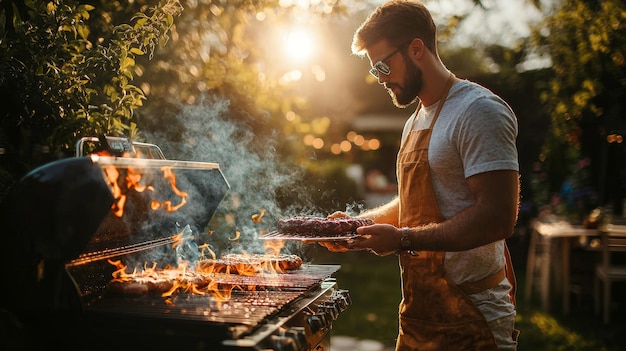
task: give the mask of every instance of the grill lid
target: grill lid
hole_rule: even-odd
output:
[[[81,156],[54,161],[34,169],[13,185],[0,203],[0,222],[2,226],[3,249],[0,255],[0,262],[11,274],[11,284],[17,288],[1,289],[0,300],[11,303],[11,310],[74,309],[79,305],[76,281],[67,274],[65,267],[73,261],[80,265],[95,261],[107,263],[104,259],[129,253],[128,248],[138,251],[150,247],[168,244],[171,236],[177,233],[177,228],[189,226],[192,230],[203,231],[230,187],[216,163],[193,162],[159,159],[90,156]]]
[[[110,251],[131,247],[139,249],[144,243],[148,248],[171,243],[174,235],[180,231],[182,227],[189,226],[193,232],[199,233],[204,232],[213,215],[230,187],[217,163],[211,163],[158,159],[147,159],[91,156],[93,163],[102,170],[104,181],[108,182],[116,199],[111,210],[101,219],[101,223],[81,256],[99,257],[103,255],[109,256]]]
[[[176,233],[177,228],[189,225],[194,231],[204,231],[214,213],[230,187],[217,163],[210,163],[157,159],[91,156],[64,159],[52,162],[33,170],[12,187],[0,204],[0,215],[11,235],[6,238],[16,257],[30,257],[34,256],[65,262],[76,259],[80,254],[98,258],[100,253],[148,242],[168,244],[168,238]]]

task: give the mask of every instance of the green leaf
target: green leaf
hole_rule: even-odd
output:
[[[130,49],[130,52],[137,55],[144,55],[145,53],[141,49],[134,47]]]
[[[122,60],[120,67],[121,70],[126,70],[135,65],[135,61],[133,58],[127,57]]]

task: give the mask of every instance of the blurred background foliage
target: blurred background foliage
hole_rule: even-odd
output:
[[[624,1],[564,1],[551,10],[531,35],[533,47],[537,52],[551,58],[550,75],[547,80],[539,82],[541,102],[550,122],[542,146],[538,168],[550,176],[545,179],[549,190],[545,195],[559,194],[564,182],[568,182],[583,161],[589,164],[589,174],[583,179],[578,180],[579,187],[573,190],[578,192],[590,186],[595,190],[597,199],[593,202],[586,201],[586,207],[576,208],[572,212],[587,212],[592,205],[608,205],[613,207],[616,213],[622,214],[623,199],[626,195],[625,158],[623,138],[626,131],[625,97],[626,73],[626,33],[624,26],[626,15],[626,6]],[[548,198],[535,200],[546,205],[552,201]]]

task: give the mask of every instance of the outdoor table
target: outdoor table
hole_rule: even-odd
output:
[[[531,220],[531,229],[526,271],[526,281],[524,299],[528,303],[532,293],[538,245],[543,244],[543,256],[541,260],[539,287],[540,291],[541,309],[546,312],[550,311],[550,291],[551,283],[550,276],[551,268],[555,268],[562,276],[556,275],[557,287],[562,297],[562,313],[568,315],[570,308],[570,258],[571,240],[583,237],[600,235],[598,229],[588,229],[578,225],[574,225],[563,219],[552,216],[548,218]],[[561,248],[560,263],[553,253],[553,245]]]

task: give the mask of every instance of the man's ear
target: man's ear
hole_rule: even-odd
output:
[[[408,49],[409,55],[417,59],[421,59],[423,55],[426,48],[423,41],[419,38],[414,38],[409,45]]]

